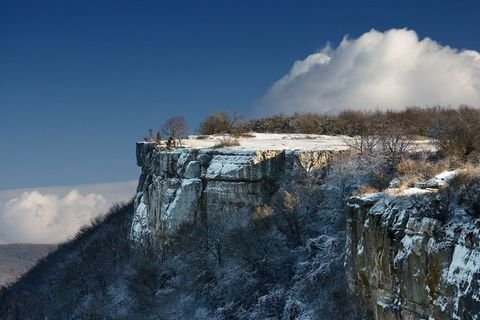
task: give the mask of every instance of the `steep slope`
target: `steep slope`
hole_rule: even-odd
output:
[[[133,202],[128,204],[114,206],[109,214],[102,218],[97,219],[91,226],[82,229],[76,238],[64,244],[59,245],[57,249],[42,259],[16,282],[0,291],[0,319],[90,319],[95,313],[96,303],[107,303],[109,296],[117,296],[114,292],[107,293],[107,283],[113,283],[117,276],[123,274],[123,268],[129,256],[129,245],[126,240],[131,223],[131,214],[133,210]]]

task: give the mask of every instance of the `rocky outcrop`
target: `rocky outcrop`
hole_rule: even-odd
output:
[[[448,198],[450,194],[444,191],[454,174],[447,173],[402,191],[398,189],[399,181],[393,181],[385,192],[351,198],[346,205],[347,227],[347,260],[345,265],[351,289],[364,297],[369,319],[480,319],[480,221]],[[183,148],[168,150],[160,148],[153,143],[137,143],[137,163],[142,169],[135,201],[135,209],[130,237],[135,244],[149,243],[162,244],[162,240],[179,230],[184,223],[208,226],[222,219],[229,222],[225,227],[230,227],[247,222],[250,215],[256,207],[268,204],[281,179],[285,179],[297,169],[305,170],[325,166],[335,151],[280,150],[246,150],[230,148]]]
[[[365,298],[370,319],[480,319],[480,222],[467,215],[462,209],[458,207],[452,218],[445,219],[442,203],[448,203],[448,199],[441,199],[447,195],[439,193],[442,183],[434,184],[430,181],[425,189],[414,188],[403,192],[392,190],[367,196],[351,198],[347,206],[347,267],[350,285],[352,290],[360,291]]]
[[[142,169],[135,201],[135,211],[130,238],[138,244],[148,239],[155,241],[177,230],[184,223],[206,223],[208,219],[214,219],[218,215],[235,215],[237,221],[241,221],[240,217],[248,217],[254,208],[268,202],[275,189],[276,183],[297,168],[308,170],[325,165],[333,151],[269,150],[246,150],[227,148],[206,148],[202,149],[182,148],[171,150],[160,148],[153,143],[139,142],[137,146],[137,165]]]

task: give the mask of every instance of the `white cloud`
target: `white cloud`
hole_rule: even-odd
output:
[[[107,212],[113,202],[126,201],[134,195],[136,181],[107,184],[88,185],[76,187],[59,187],[0,191],[0,240],[11,243],[17,242],[30,243],[55,243],[64,241],[75,234],[81,226],[89,223],[93,218]]]
[[[445,105],[457,106],[461,104],[480,106],[480,53],[472,50],[458,50],[443,46],[428,38],[420,40],[415,31],[404,29],[393,29],[382,33],[373,29],[356,39],[344,38],[338,47],[333,49],[328,45],[322,50],[309,56],[303,60],[296,61],[288,74],[274,84],[258,104],[257,111],[262,114],[302,112],[321,112],[334,113],[347,109],[359,110],[372,109],[397,109],[413,105],[422,106]]]

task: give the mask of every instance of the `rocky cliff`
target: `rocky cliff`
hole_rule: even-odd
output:
[[[476,220],[459,207],[448,217],[447,208],[451,203],[447,193],[441,192],[447,182],[449,174],[407,190],[390,189],[385,192],[351,199],[347,207],[347,269],[352,289],[361,291],[366,300],[371,319],[480,319],[480,247],[479,240],[480,220]]]
[[[449,184],[456,173],[448,172],[423,183],[417,183],[416,187],[404,190],[393,187],[383,192],[351,198],[346,204],[347,230],[346,259],[345,267],[351,290],[363,296],[369,319],[480,319],[480,221],[468,208],[464,208],[451,198],[456,196],[449,192]],[[297,169],[306,170],[327,165],[331,157],[338,149],[248,148],[196,148],[192,147],[167,150],[152,143],[139,142],[137,146],[137,163],[142,169],[135,201],[135,208],[130,237],[133,242],[139,244],[147,243],[162,244],[162,240],[179,230],[184,223],[207,226],[224,217],[228,223],[223,225],[237,226],[248,223],[250,214],[258,207],[270,203],[272,195],[277,189],[280,181],[286,179]],[[334,197],[322,193],[325,202],[329,199],[339,202],[342,197]]]
[[[233,220],[240,224],[252,212],[254,208],[268,202],[279,180],[285,177],[297,167],[308,171],[315,167],[324,166],[333,151],[281,150],[283,149],[265,150],[222,148],[180,148],[169,150],[158,146],[154,143],[140,142],[137,145],[137,165],[142,169],[135,201],[135,210],[130,238],[137,243],[141,243],[147,239],[154,241],[176,231],[184,223],[204,223],[218,215],[231,215]]]

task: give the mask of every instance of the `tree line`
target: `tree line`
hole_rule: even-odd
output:
[[[330,115],[318,113],[296,113],[292,115],[286,115],[280,114],[247,121],[238,113],[230,114],[226,112],[219,112],[208,115],[200,124],[198,131],[200,135],[216,135],[248,136],[248,132],[267,133],[294,133],[328,135],[343,135],[362,138],[358,145],[353,146],[363,152],[387,140],[401,149],[407,145],[407,141],[411,139],[429,139],[434,142],[443,156],[448,157],[460,162],[467,162],[477,158],[480,154],[480,140],[476,138],[480,135],[480,110],[472,107],[462,106],[457,108],[436,106],[427,108],[413,107],[408,107],[402,110],[372,111],[359,111],[347,110],[335,115]],[[184,116],[174,116],[166,121],[156,133],[151,128],[145,139],[147,141],[162,143],[162,135],[167,135],[169,144],[173,147],[177,146],[181,140],[190,131]]]

